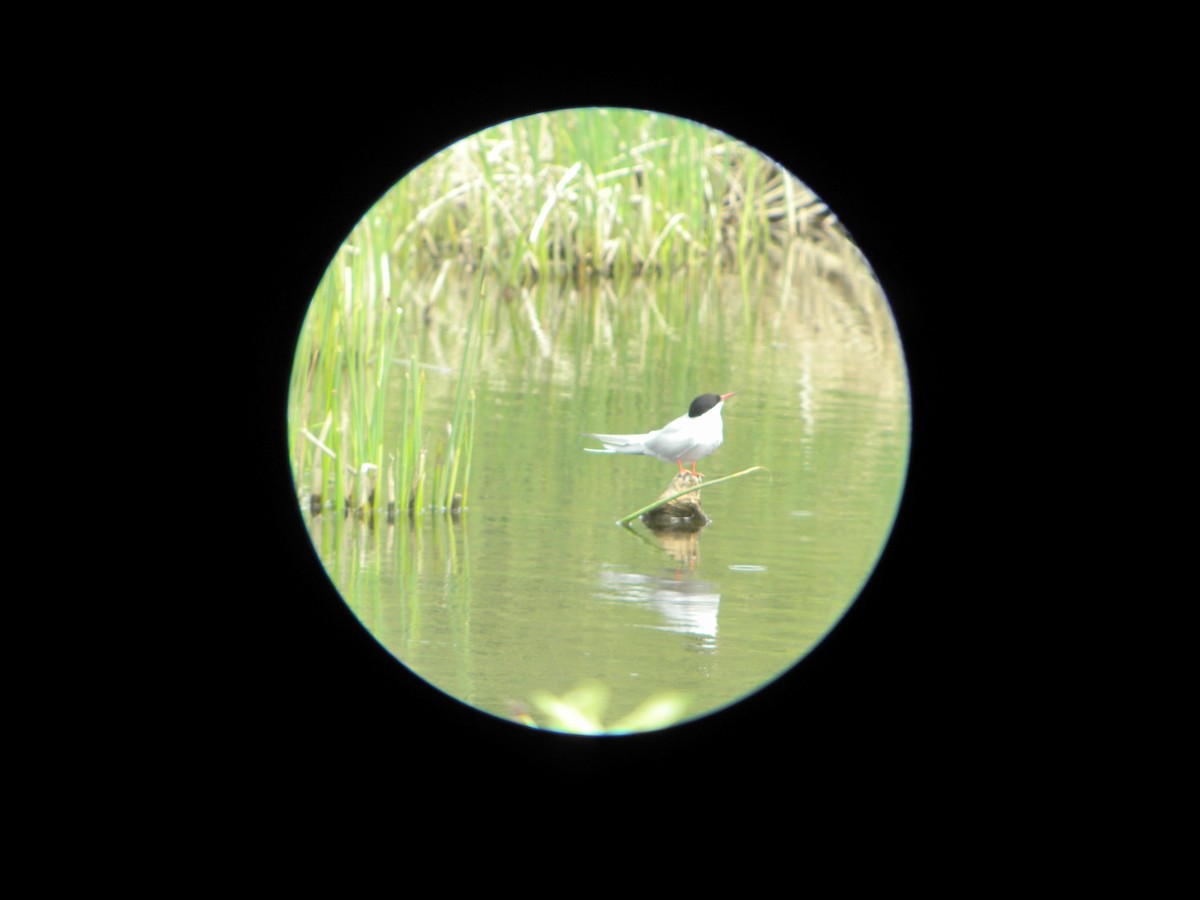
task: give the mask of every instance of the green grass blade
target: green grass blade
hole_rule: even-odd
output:
[[[755,471],[766,471],[765,467],[759,466],[754,466],[745,470],[709,481],[704,481],[693,487],[685,489],[667,497],[661,499],[617,521],[616,525],[626,525],[635,519],[666,504],[679,497],[706,488],[746,475]]]

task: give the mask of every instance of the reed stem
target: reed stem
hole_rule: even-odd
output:
[[[709,481],[705,481],[660,499],[618,520],[615,524],[622,526],[627,525],[635,519],[652,511],[680,497],[751,473],[755,471],[766,471],[765,467],[759,466],[754,466],[739,472]]]

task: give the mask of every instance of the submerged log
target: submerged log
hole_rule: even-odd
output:
[[[695,530],[704,527],[709,521],[703,512],[700,501],[700,489],[676,498],[645,514],[642,518],[649,527],[657,529],[672,529]],[[658,501],[703,483],[703,478],[686,471],[677,475],[659,496]]]

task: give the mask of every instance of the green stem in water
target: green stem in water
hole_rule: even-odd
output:
[[[755,471],[767,471],[761,465],[752,467],[711,481],[705,481],[693,487],[685,489],[667,497],[661,499],[619,520],[616,525],[626,525],[635,519],[670,502],[678,497],[740,477]]]

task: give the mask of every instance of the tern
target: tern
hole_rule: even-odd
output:
[[[588,453],[616,453],[652,456],[678,465],[680,474],[684,473],[684,460],[691,462],[691,473],[697,476],[696,461],[714,453],[723,443],[723,426],[721,411],[725,401],[737,392],[723,394],[709,393],[700,395],[693,400],[686,415],[677,418],[662,428],[645,434],[599,434],[587,433],[583,436],[600,440],[605,446],[601,448],[584,448]]]

